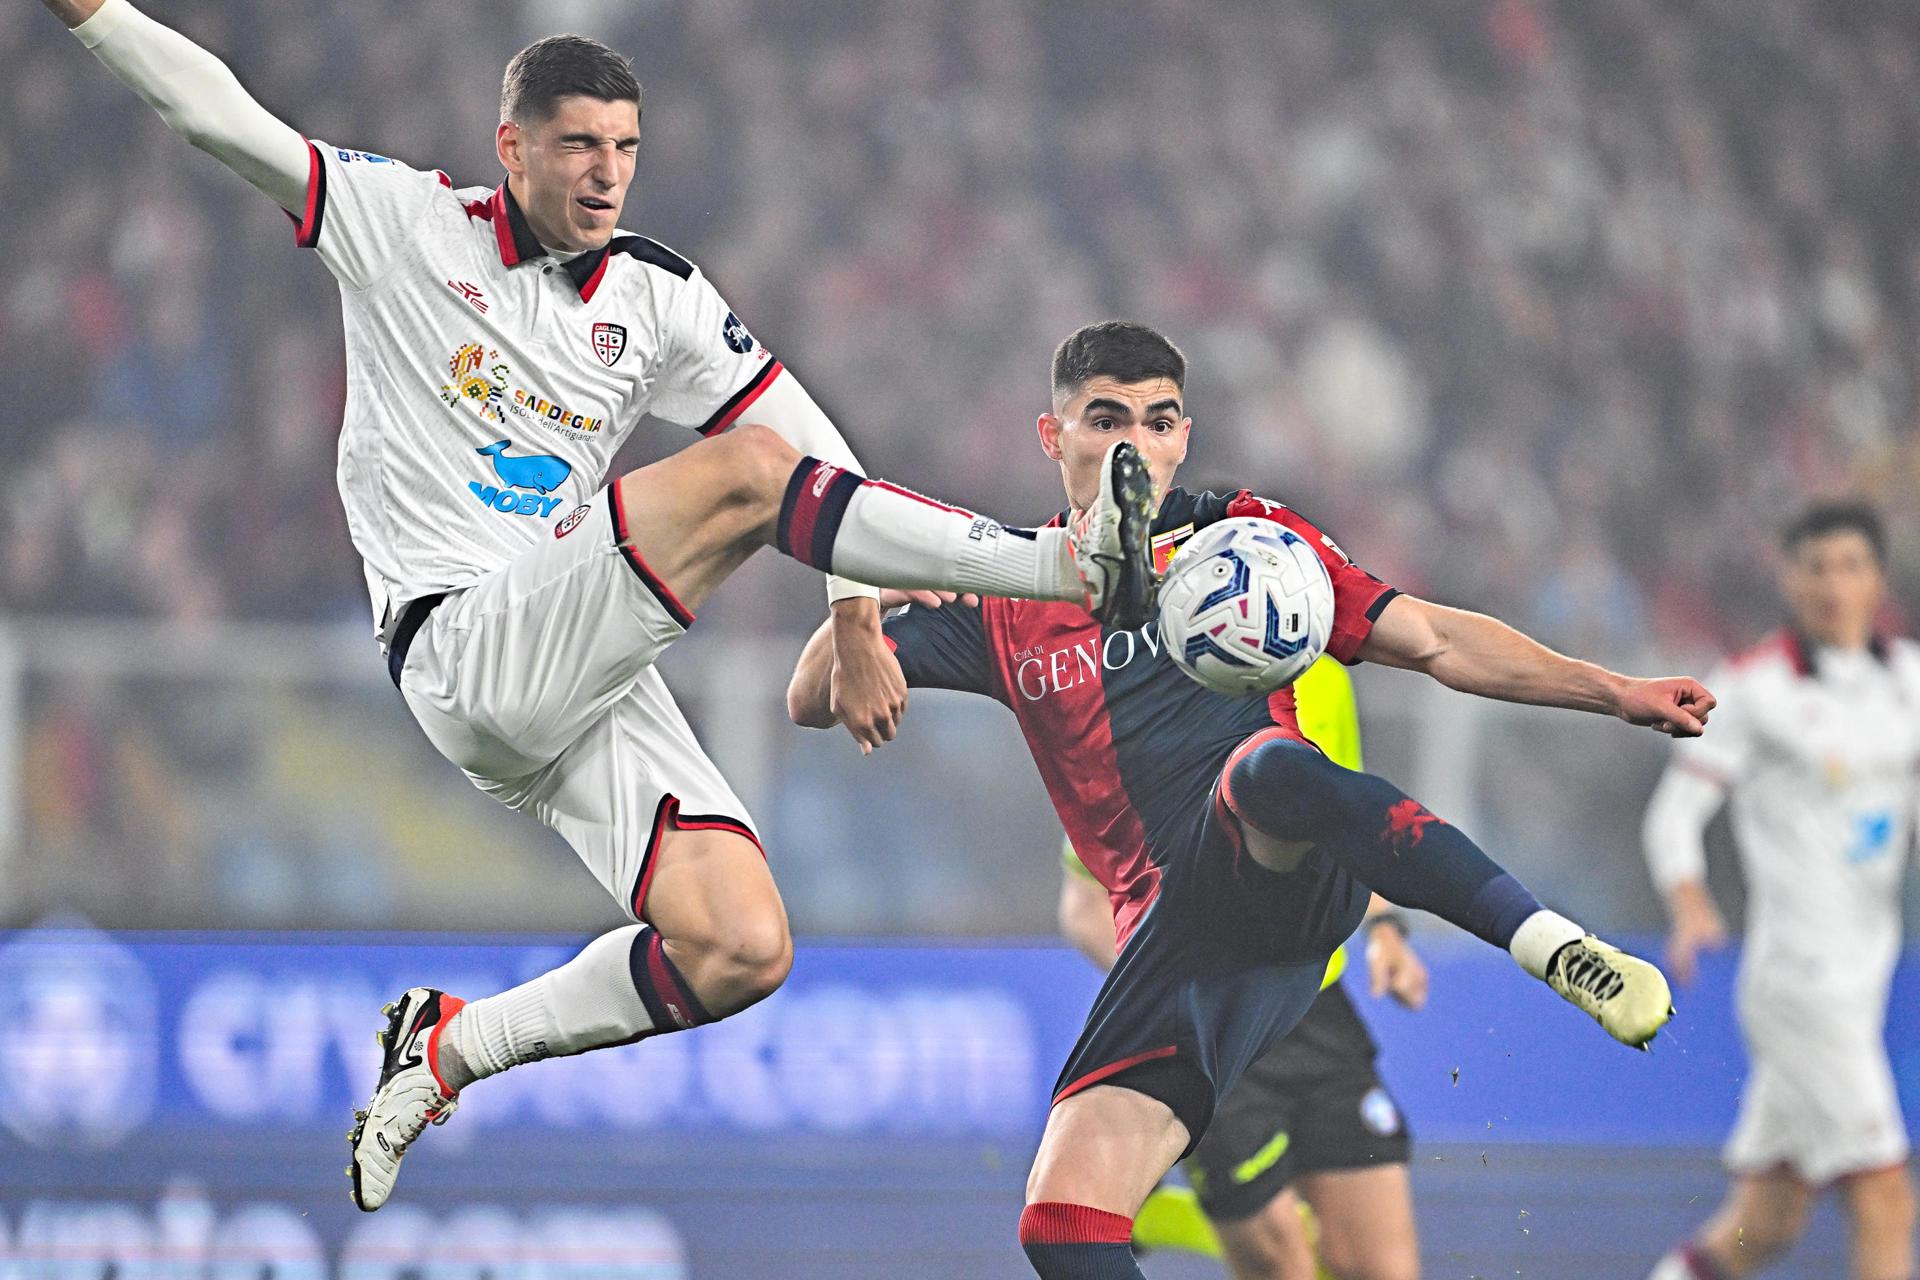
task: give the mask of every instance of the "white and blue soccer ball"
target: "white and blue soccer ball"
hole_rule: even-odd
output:
[[[1235,516],[1207,526],[1180,546],[1161,588],[1159,627],[1163,645],[1174,662],[1201,685],[1223,694],[1247,696],[1270,693],[1298,679],[1324,651],[1330,637],[1334,611],[1333,589],[1323,561],[1303,537],[1282,525],[1263,518]]]

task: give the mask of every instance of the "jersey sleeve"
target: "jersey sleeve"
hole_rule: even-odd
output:
[[[446,175],[437,171],[421,171],[381,155],[309,140],[310,166],[304,213],[296,219],[296,241],[300,247],[316,249],[334,276],[345,286],[361,290],[377,280],[400,248],[412,235],[430,198],[451,185]]]
[[[992,696],[989,655],[984,620],[979,607],[953,603],[934,608],[911,606],[887,619],[883,625],[885,638],[899,660],[909,686],[947,689]]]
[[[1063,867],[1066,874],[1097,883],[1097,879],[1080,858],[1069,837],[1063,838],[1061,855]]]
[[[652,391],[651,412],[668,421],[693,428],[703,435],[715,435],[734,423],[781,373],[782,365],[750,333],[703,274],[695,267],[683,282],[663,322],[661,365]]]
[[[1750,768],[1755,752],[1751,722],[1743,712],[1742,672],[1730,664],[1711,673],[1706,683],[1719,699],[1705,734],[1698,738],[1675,740],[1669,765],[1649,799],[1642,821],[1642,847],[1655,886],[1665,895],[1680,883],[1704,880],[1706,873],[1705,830],[1733,786]]]
[[[1297,512],[1280,503],[1241,491],[1226,504],[1225,516],[1266,518],[1286,527],[1305,539],[1325,564],[1333,589],[1335,606],[1333,624],[1326,652],[1341,662],[1351,665],[1384,607],[1399,591],[1354,564],[1330,537]]]

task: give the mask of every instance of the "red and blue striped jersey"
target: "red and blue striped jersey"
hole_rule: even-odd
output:
[[[1182,673],[1161,649],[1156,618],[1137,631],[1109,630],[1075,604],[991,598],[974,607],[914,608],[888,619],[884,629],[911,686],[953,689],[991,696],[1013,710],[1066,833],[1088,868],[1109,892],[1122,945],[1158,890],[1158,850],[1183,837],[1233,749],[1252,734],[1275,726],[1298,734],[1292,690],[1287,688],[1261,699],[1213,693]],[[1335,610],[1328,653],[1350,664],[1395,590],[1353,564],[1332,540],[1294,510],[1243,491],[1225,495],[1168,491],[1154,524],[1153,546],[1161,569],[1181,542],[1205,526],[1232,515],[1270,518],[1299,534],[1319,553],[1333,583]]]

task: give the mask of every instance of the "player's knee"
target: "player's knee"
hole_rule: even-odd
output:
[[[1234,762],[1226,779],[1234,809],[1262,830],[1280,839],[1310,838],[1336,816],[1335,812],[1341,799],[1340,789],[1330,784],[1339,776],[1362,777],[1341,769],[1311,747],[1279,739],[1259,745]]]
[[[725,995],[728,1012],[735,1012],[768,997],[783,983],[791,970],[793,955],[791,935],[783,913],[770,913],[732,921],[725,937],[715,941],[712,967],[717,971],[715,984]]]

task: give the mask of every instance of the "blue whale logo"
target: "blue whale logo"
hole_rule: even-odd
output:
[[[572,466],[565,459],[552,455],[534,455],[522,457],[507,457],[504,451],[512,446],[511,440],[502,439],[475,452],[491,456],[497,477],[508,486],[533,489],[544,495],[563,484],[571,474]]]

